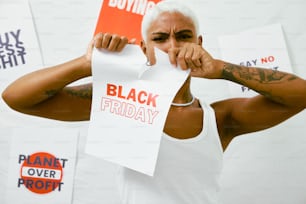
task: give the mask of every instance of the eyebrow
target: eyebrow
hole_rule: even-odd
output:
[[[166,32],[153,32],[150,34],[155,35],[168,35],[168,33]]]
[[[192,31],[188,29],[183,29],[185,30],[181,30],[179,31],[174,33],[175,35],[183,33],[189,33],[193,34],[193,32]],[[153,32],[150,34],[155,35],[167,35],[170,33],[164,32]]]
[[[185,30],[181,30],[177,32],[174,33],[176,34],[185,33],[189,33],[193,34],[193,32],[189,29],[183,29]]]

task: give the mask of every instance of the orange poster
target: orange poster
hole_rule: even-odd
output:
[[[157,2],[162,1],[160,0],[104,0],[101,8],[96,27],[94,35],[100,32],[116,33],[117,34],[126,36],[130,40],[134,38],[136,39],[136,44],[140,44],[141,38],[141,24],[142,18],[146,11],[154,7]]]

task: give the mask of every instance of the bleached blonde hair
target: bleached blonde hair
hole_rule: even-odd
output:
[[[144,41],[148,40],[147,39],[147,32],[151,24],[160,14],[164,12],[168,12],[172,13],[174,12],[178,12],[191,19],[194,24],[196,33],[196,35],[199,35],[199,23],[197,18],[192,10],[182,3],[174,0],[164,0],[159,2],[154,6],[154,7],[147,11],[145,15],[143,17],[141,27],[141,34]]]

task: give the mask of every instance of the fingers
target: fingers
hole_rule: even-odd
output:
[[[168,50],[168,54],[170,63],[176,67],[178,66],[177,60],[177,56],[180,50],[178,49],[180,48],[171,48]]]
[[[136,38],[132,38],[128,43],[129,44],[135,44],[137,40]]]
[[[200,49],[194,49],[193,51],[193,55],[191,56],[186,56],[187,60],[187,64],[191,66],[189,66],[190,68],[197,67],[201,67],[202,65],[202,57],[204,56],[202,51],[204,50]]]
[[[147,49],[147,54],[148,60],[150,65],[152,65],[156,64],[156,60],[154,48],[153,46]]]
[[[128,40],[127,38],[122,36],[122,37],[116,35],[112,35],[114,36],[110,39],[109,48],[107,48],[111,51],[120,51],[124,48],[127,43],[128,45]]]
[[[128,40],[127,37],[114,34],[104,33],[98,33],[94,38],[94,46],[99,49],[106,49],[110,51],[120,51],[128,44]]]
[[[171,63],[175,66],[179,66],[180,67],[184,70],[189,69],[191,70],[190,74],[194,77],[211,78],[220,78],[221,72],[217,70],[222,70],[222,68],[217,69],[215,61],[209,53],[200,45],[192,43],[187,43],[180,47],[170,48],[168,51],[169,59]]]
[[[186,44],[188,45],[178,48],[170,48],[168,51],[168,52],[170,63],[177,67],[178,66],[185,70],[189,68],[192,69],[198,68],[202,66],[202,61],[203,49],[201,46],[193,44]]]
[[[91,60],[92,52],[94,45],[94,39],[92,39],[88,45],[86,55],[85,55],[87,60],[90,61]]]

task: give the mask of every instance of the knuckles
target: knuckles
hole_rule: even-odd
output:
[[[127,43],[128,45],[128,38],[124,36],[116,35],[118,34],[104,33],[99,33],[94,36],[94,46],[97,48],[101,48],[106,49],[112,51],[120,51]]]

